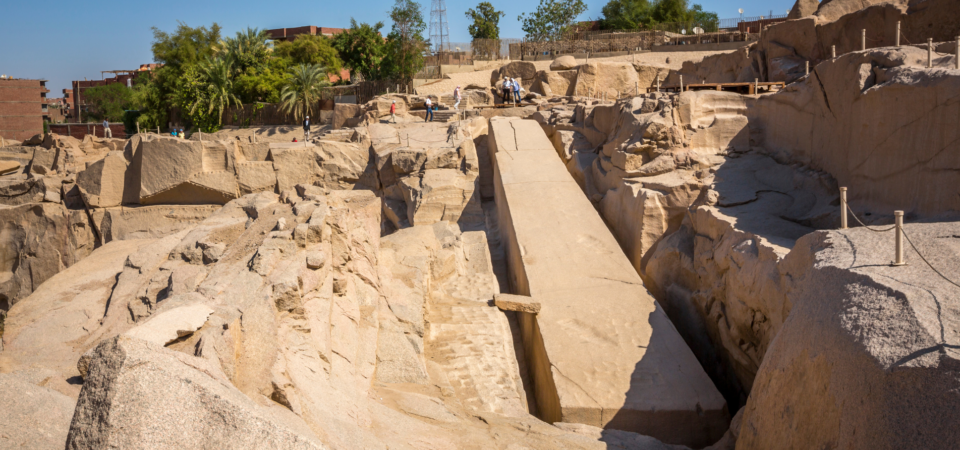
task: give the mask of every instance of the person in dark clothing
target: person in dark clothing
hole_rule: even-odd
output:
[[[306,116],[305,121],[304,119],[303,123],[304,137],[305,135],[304,141],[309,141],[310,137],[310,133],[311,129],[310,120],[309,116]]]

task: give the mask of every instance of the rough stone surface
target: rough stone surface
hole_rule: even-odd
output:
[[[569,55],[557,57],[550,65],[550,71],[568,70],[573,69],[578,65],[575,58]]]
[[[15,375],[7,374],[0,374],[0,408],[3,412],[5,419],[0,422],[0,447],[7,449],[61,450],[65,441],[70,421],[74,411],[74,401],[61,393],[26,382]]]
[[[37,289],[41,284],[62,270],[75,264],[93,251],[96,241],[94,233],[88,223],[83,211],[69,210],[60,204],[44,202],[8,207],[0,207],[0,310],[5,311]]]
[[[282,420],[266,408],[261,407],[232,387],[223,372],[208,360],[165,349],[154,344],[128,337],[119,337],[102,342],[94,353],[85,385],[90,387],[81,392],[66,443],[66,449],[115,447],[120,448],[144,447],[155,448],[215,447],[223,448],[316,449],[326,448],[314,436],[302,434],[282,424]]]
[[[737,448],[749,449],[770,447],[888,449],[916,446],[927,448],[950,448],[957,439],[957,411],[949,406],[957,401],[956,352],[949,340],[957,334],[954,301],[960,289],[938,277],[911,249],[907,254],[908,266],[892,267],[888,265],[892,256],[892,233],[879,234],[860,228],[843,231],[817,232],[803,237],[786,259],[794,259],[806,269],[795,278],[796,286],[791,292],[792,312],[767,352],[745,410]],[[955,223],[906,225],[905,232],[928,261],[952,279],[956,280],[957,230]]]

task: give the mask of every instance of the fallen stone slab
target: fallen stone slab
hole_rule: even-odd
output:
[[[496,294],[494,297],[494,302],[496,306],[502,310],[507,311],[523,312],[527,313],[536,314],[540,312],[541,308],[540,302],[536,301],[531,297],[519,295],[505,294]]]

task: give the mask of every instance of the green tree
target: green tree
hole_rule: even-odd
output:
[[[161,89],[161,83],[157,82],[158,78],[169,76],[170,71],[154,71],[140,74],[134,81],[132,94],[133,96],[133,103],[139,110],[141,114],[137,117],[137,121],[143,129],[153,129],[166,123],[169,108],[165,94]]]
[[[236,77],[234,81],[235,92],[242,103],[252,103],[256,102],[279,103],[281,89],[289,80],[288,70],[293,65],[289,58],[270,57],[264,68],[258,71],[248,71]]]
[[[325,36],[319,35],[301,35],[292,41],[283,41],[274,45],[274,56],[280,58],[287,58],[291,61],[291,65],[320,65],[324,67],[332,74],[339,74],[344,64],[337,50],[334,46],[333,40]]]
[[[537,10],[529,15],[523,13],[517,18],[522,24],[522,28],[526,35],[527,39],[535,41],[557,39],[561,38],[575,21],[587,8],[586,4],[581,0],[540,0]]]
[[[322,88],[329,85],[326,68],[318,65],[310,65],[300,64],[289,71],[290,78],[288,82],[283,88],[281,94],[281,107],[287,114],[292,113],[297,121],[303,120],[304,116],[311,115],[321,96]]]
[[[151,47],[155,62],[174,67],[183,67],[194,64],[198,64],[206,58],[213,56],[216,44],[220,41],[220,33],[221,27],[214,22],[210,28],[202,27],[192,28],[179,21],[177,29],[173,34],[167,33],[155,27],[152,28],[154,39]]]
[[[334,46],[337,50],[345,66],[364,80],[376,80],[382,78],[381,67],[385,55],[386,47],[380,32],[384,25],[381,21],[371,26],[366,23],[359,24],[351,18],[351,28],[335,36],[334,40]]]
[[[118,122],[123,119],[125,110],[133,108],[134,102],[134,94],[132,89],[121,83],[117,83],[108,85],[94,87],[84,91],[84,98],[86,103],[91,106],[87,114],[98,121],[106,119],[112,122]]]
[[[181,105],[184,109],[189,111],[188,115],[192,123],[205,132],[216,132],[222,124],[222,112],[232,104],[238,106],[242,104],[233,92],[233,81],[231,76],[232,66],[232,61],[224,58],[212,58],[197,66],[190,67],[184,77],[182,87],[179,91],[181,96]]]
[[[698,4],[694,4],[690,11],[692,15],[692,20],[706,32],[716,32],[719,28],[719,20],[718,15],[714,12],[708,12],[704,11],[702,6]]]
[[[179,21],[176,29],[172,34],[153,27],[154,40],[151,46],[155,62],[164,65],[138,77],[134,87],[135,104],[139,107],[142,114],[137,121],[144,127],[165,126],[168,121],[170,108],[179,105],[185,94],[179,91],[189,84],[185,76],[187,72],[215,54],[215,46],[220,40],[220,26],[214,22],[209,28],[203,26],[194,28]]]
[[[619,29],[638,29],[646,25],[650,25],[652,21],[651,15],[652,11],[652,6],[648,0],[610,0],[602,9],[603,18],[600,21],[601,28],[614,30]]]
[[[387,50],[381,74],[385,78],[412,80],[415,74],[424,67],[424,54],[428,48],[428,43],[423,37],[426,25],[423,19],[422,8],[420,4],[412,0],[397,0],[389,14],[393,22],[393,26],[385,45]]]
[[[473,23],[468,26],[468,30],[473,39],[499,39],[499,20],[506,14],[496,10],[490,2],[482,2],[478,4],[476,9],[468,9],[465,14],[468,19],[472,19]]]
[[[218,54],[232,60],[234,71],[238,74],[244,73],[249,70],[258,71],[263,69],[266,64],[272,50],[266,31],[248,27],[245,31],[238,31],[235,37],[222,40],[217,47]]]

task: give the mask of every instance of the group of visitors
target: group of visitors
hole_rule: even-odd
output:
[[[185,132],[182,128],[178,130],[178,129],[175,128],[171,130],[171,136],[176,138],[185,139]]]
[[[424,104],[426,110],[425,121],[432,122],[434,118],[434,106],[431,97],[428,95],[425,100]],[[462,100],[462,95],[461,86],[458,85],[455,89],[453,93],[454,104],[453,106],[454,110],[459,111],[459,106]],[[391,114],[393,114],[395,108],[391,107]],[[394,120],[395,123],[395,117]]]
[[[511,78],[505,78],[502,84],[502,97],[504,104],[511,101],[516,104],[521,102],[520,91],[521,87],[518,80]]]

